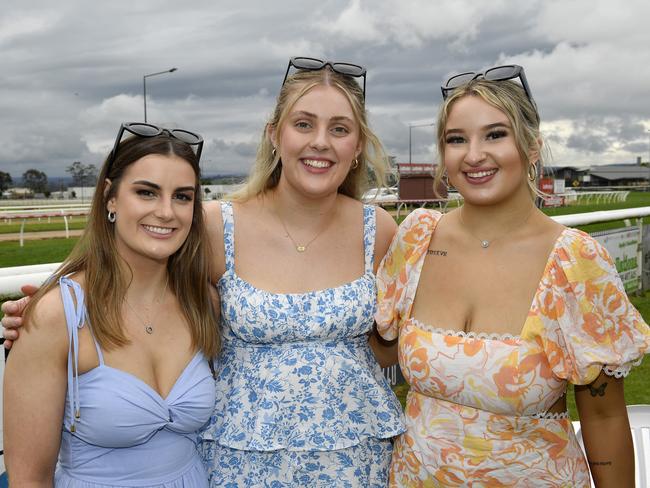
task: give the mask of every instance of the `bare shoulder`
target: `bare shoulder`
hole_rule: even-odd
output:
[[[387,240],[389,244],[396,232],[397,228],[397,224],[393,216],[388,213],[384,208],[380,207],[376,207],[377,236],[377,240]]]
[[[534,229],[534,233],[538,238],[540,237],[552,244],[567,228],[567,227],[557,222],[550,217],[546,215],[539,210],[536,210],[536,219],[530,229]]]
[[[375,250],[375,270],[378,268],[379,264],[387,252],[397,230],[397,225],[393,217],[384,209],[380,207],[376,207],[376,227]]]
[[[211,280],[215,284],[225,271],[224,241],[223,226],[223,222],[221,210],[222,201],[210,201],[203,203],[203,210],[205,218],[206,231],[208,239],[208,243],[213,257],[213,264]]]
[[[213,200],[212,201],[204,202],[203,205],[203,209],[208,233],[218,232],[222,235],[223,222],[222,218],[221,209],[222,201]]]
[[[46,354],[65,355],[67,350],[68,338],[64,308],[61,296],[60,286],[57,285],[41,296],[29,311],[25,324],[24,330],[21,332],[20,339],[14,343],[10,356],[18,353],[22,350],[31,351],[35,354],[42,353]]]

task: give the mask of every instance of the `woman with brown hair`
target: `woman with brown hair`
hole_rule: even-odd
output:
[[[11,485],[87,487],[93,486],[207,486],[207,477],[196,449],[196,433],[213,412],[214,383],[207,359],[217,355],[218,335],[215,315],[211,312],[208,273],[211,259],[207,248],[199,188],[201,137],[188,131],[163,129],[147,124],[124,124],[102,169],[85,233],[65,262],[29,303],[20,340],[15,343],[7,362],[4,381],[5,459]],[[125,131],[133,136],[121,141]]]

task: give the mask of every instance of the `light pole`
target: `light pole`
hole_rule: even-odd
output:
[[[144,110],[144,121],[146,124],[147,120],[147,116],[146,93],[146,78],[154,76],[168,73],[172,73],[178,70],[177,69],[176,67],[167,70],[143,75],[143,88]]]
[[[649,154],[648,152],[649,157],[648,162],[650,165],[650,129],[647,129],[646,132],[648,132],[648,148]]]
[[[436,122],[430,122],[432,123],[420,124],[409,124],[409,164],[413,163],[412,162],[412,128],[419,127],[423,127],[434,126]]]

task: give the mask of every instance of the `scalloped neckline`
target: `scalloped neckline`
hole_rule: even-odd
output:
[[[555,257],[561,242],[566,234],[573,229],[569,227],[564,227],[558,235],[555,240],[547,258],[544,268],[534,292],[523,324],[520,330],[519,334],[499,333],[495,333],[471,330],[469,331],[446,329],[442,327],[435,327],[410,315],[416,295],[414,295],[409,307],[409,313],[407,320],[413,321],[415,325],[419,325],[424,330],[443,335],[470,338],[475,338],[481,340],[520,340],[526,330],[530,315],[545,277]],[[441,213],[433,227],[427,240],[427,245],[423,246],[425,250],[428,249],[432,236],[443,216]],[[419,282],[426,252],[424,252],[420,258],[418,266],[418,277],[417,284]]]

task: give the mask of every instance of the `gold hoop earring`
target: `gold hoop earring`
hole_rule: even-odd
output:
[[[533,180],[534,182],[537,177],[537,169],[535,164],[530,164],[528,168],[528,179],[532,182]]]
[[[351,164],[351,169],[356,169],[359,165],[358,159],[356,157],[353,161],[352,166]]]
[[[276,149],[277,148],[273,147],[272,152],[272,156],[275,157],[276,155]]]

